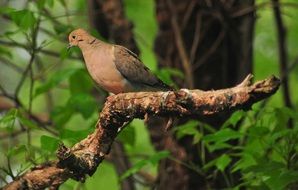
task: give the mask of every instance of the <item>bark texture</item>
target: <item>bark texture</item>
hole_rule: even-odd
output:
[[[40,165],[33,168],[3,188],[7,190],[14,189],[43,189],[47,187],[53,190],[70,178],[81,181],[84,181],[87,175],[92,176],[101,162],[110,151],[111,146],[121,127],[125,127],[125,124],[135,118],[142,118],[147,114],[166,117],[171,116],[201,118],[210,116],[224,112],[230,112],[239,109],[249,109],[251,105],[275,93],[280,84],[280,80],[273,76],[261,81],[251,84],[251,74],[240,85],[227,89],[212,91],[191,90],[183,89],[178,91],[162,92],[150,92],[128,93],[121,94],[108,97],[103,109],[100,114],[98,124],[94,132],[71,148],[61,145],[57,153],[58,160]],[[160,133],[163,133],[161,129]]]

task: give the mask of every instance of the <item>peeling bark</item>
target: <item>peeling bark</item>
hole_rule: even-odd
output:
[[[162,92],[149,92],[127,93],[109,96],[100,115],[98,124],[94,132],[71,148],[61,145],[57,153],[58,160],[43,164],[35,167],[4,187],[5,190],[14,189],[43,189],[47,187],[54,189],[65,182],[67,179],[72,178],[83,182],[87,175],[92,176],[101,162],[110,151],[110,148],[120,128],[125,126],[128,122],[135,118],[144,118],[145,114],[161,116],[166,117],[170,116],[183,117],[191,117],[202,118],[224,112],[229,112],[240,109],[249,109],[255,103],[270,96],[276,92],[281,82],[273,76],[253,84],[249,83],[252,77],[250,74],[241,84],[235,87],[227,89],[212,91],[191,90],[183,89],[178,91]]]

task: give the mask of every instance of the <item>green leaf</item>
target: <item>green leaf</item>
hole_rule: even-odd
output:
[[[232,139],[237,139],[243,136],[239,132],[229,128],[225,128],[218,131],[213,134],[210,134],[203,137],[203,141],[205,142],[207,147],[210,152],[221,149],[229,148],[232,146],[225,142],[228,141]]]
[[[236,124],[247,114],[242,110],[241,110],[234,112],[230,117],[228,120],[226,120],[222,127],[223,128],[228,127],[230,125],[234,127],[236,126]]]
[[[294,119],[298,119],[298,115],[297,112],[296,112],[291,109],[286,107],[281,107],[283,108],[275,108],[273,113],[274,113],[272,118],[276,123],[275,131],[282,130],[288,127],[287,126],[287,125],[290,118]]]
[[[39,10],[40,9],[41,9],[45,7],[46,0],[38,0],[37,2],[36,0],[36,4]]]
[[[14,123],[16,118],[17,118],[18,114],[18,110],[14,108],[10,110],[1,118],[0,119],[0,128],[10,128],[14,127]]]
[[[194,144],[198,143],[201,139],[202,135],[198,129],[197,128],[198,124],[199,126],[199,122],[194,120],[191,120],[186,123],[182,125],[176,127],[175,129],[176,133],[176,137],[179,139],[184,138],[182,137],[189,136],[187,135],[193,136],[193,142]]]
[[[46,5],[50,7],[51,8],[53,8],[54,4],[54,0],[39,0],[35,2],[37,5],[38,9],[42,9],[45,8]]]
[[[155,165],[162,159],[166,158],[171,154],[167,151],[162,151],[153,155],[147,159],[142,160],[136,163],[136,164],[126,171],[120,176],[120,180],[122,180],[134,174],[139,171],[145,166],[149,164],[151,164]]]
[[[203,137],[203,140],[207,142],[224,142],[233,139],[237,139],[243,136],[238,132],[234,130],[227,128],[223,128],[225,129],[222,129],[213,134],[205,135],[207,136]]]
[[[217,160],[218,159],[214,159],[208,162],[208,163],[204,165],[202,169],[206,171],[207,171],[212,167],[214,166]]]
[[[262,158],[261,160],[257,160],[257,164],[249,167],[244,170],[244,172],[250,172],[261,173],[265,174],[266,173],[270,173],[274,171],[280,170],[287,167],[283,164],[283,163]]]
[[[267,127],[263,127],[259,126],[261,127],[255,126],[253,126],[249,128],[248,132],[249,136],[253,137],[258,138],[262,137],[268,134],[269,134],[270,131],[269,130]]]
[[[179,139],[187,135],[192,135],[196,134],[197,130],[197,125],[198,127],[199,122],[195,120],[191,120],[189,121],[184,124],[178,126],[174,129],[176,132],[176,137]]]
[[[39,129],[38,125],[36,123],[20,114],[19,113],[19,117],[18,118],[20,122],[21,123],[25,126],[32,129]]]
[[[60,142],[61,141],[55,138],[50,136],[42,135],[40,138],[41,149],[44,150],[51,152],[52,152],[56,151]]]
[[[56,106],[58,107],[55,107],[53,111],[51,113],[51,117],[54,123],[59,127],[60,127],[67,123],[71,117],[74,113],[74,112],[75,111],[70,108],[66,106],[65,107],[61,106]]]
[[[96,101],[95,100],[91,95],[83,93],[79,93],[81,94],[76,94],[72,95],[68,101],[67,106],[68,107],[79,113],[86,119],[87,119],[92,116],[92,114],[96,111],[97,105]]]
[[[170,152],[168,151],[162,151],[158,152],[153,155],[149,158],[150,163],[154,165],[158,163],[161,159],[167,158],[170,154]]]
[[[12,59],[12,55],[11,51],[7,48],[5,46],[5,48],[0,46],[0,55],[6,56],[7,57],[11,59]]]
[[[223,154],[222,156],[217,159],[215,164],[218,169],[223,172],[228,165],[229,165],[232,160],[231,159],[227,154]]]
[[[61,139],[70,140],[74,140],[72,141],[77,142],[83,139],[84,138],[94,130],[95,129],[89,128],[91,129],[80,130],[74,131],[76,130],[64,129],[60,130],[60,137]]]
[[[127,126],[118,134],[117,139],[121,141],[122,143],[127,144],[131,146],[134,146],[136,138],[135,140],[135,138],[136,134],[135,129],[131,124]]]
[[[134,166],[124,172],[120,177],[120,181],[124,180],[126,178],[136,173],[141,170],[144,166],[149,164],[150,162],[147,160],[142,160],[138,162],[137,162]]]
[[[16,9],[9,7],[4,6],[0,7],[0,14],[8,14],[12,12],[16,11]]]
[[[17,146],[12,148],[8,151],[7,156],[10,157],[15,156],[26,151],[27,151],[27,149],[25,145],[19,145],[21,146]]]
[[[91,91],[93,86],[93,84],[92,80],[88,74],[87,73],[85,69],[79,69],[71,75],[69,79],[70,88],[71,94],[83,93],[87,93]]]
[[[202,138],[203,135],[199,132],[195,134],[194,133],[193,140],[193,144],[195,144],[199,143]]]
[[[36,151],[35,147],[34,147],[31,145],[27,145],[26,149],[27,147],[26,154],[26,160],[36,160]]]
[[[63,60],[67,59],[71,54],[71,53],[67,48],[67,46],[63,47],[65,48],[60,49],[60,59]]]
[[[224,142],[216,142],[212,144],[206,143],[206,145],[207,147],[210,152],[214,152],[215,150],[219,150],[228,148],[232,147],[231,145]]]
[[[36,22],[36,18],[34,16],[33,12],[29,10],[21,10],[17,11],[14,11],[9,13],[12,19],[15,23],[17,25],[21,28],[21,29],[26,30],[32,27],[33,27]]]
[[[242,170],[257,164],[257,163],[254,158],[251,154],[243,153],[242,152],[242,156],[241,159],[236,162],[233,167],[232,172],[235,172],[239,170]]]
[[[54,4],[54,0],[46,0],[47,5],[51,8],[53,8]]]
[[[290,184],[296,182],[297,184],[298,180],[298,172],[296,171],[292,171],[286,170],[284,171],[274,171],[269,174],[269,177],[266,181],[265,179],[265,184],[271,189],[278,190],[282,190],[287,189],[286,187]]]
[[[58,35],[61,34],[65,34],[69,32],[70,28],[69,26],[62,24],[59,23],[58,25],[58,23],[54,25],[54,29],[57,35],[58,33]]]
[[[35,97],[50,90],[52,88],[56,86],[62,82],[62,81],[67,79],[78,69],[65,69],[67,70],[62,70],[57,72],[50,77],[48,81],[36,88],[34,96]]]
[[[168,84],[174,84],[174,80],[173,82],[172,77],[184,78],[184,74],[180,70],[172,68],[162,68],[158,70],[155,73],[162,81]]]
[[[59,0],[59,1],[63,7],[66,7],[66,3],[65,0]]]
[[[10,122],[16,119],[18,114],[18,110],[14,108],[10,109],[0,120],[0,122],[5,122],[3,123]]]

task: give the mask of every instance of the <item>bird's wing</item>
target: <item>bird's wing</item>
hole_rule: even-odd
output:
[[[118,70],[128,81],[132,82],[149,86],[153,88],[160,89],[166,89],[170,90],[172,88],[164,83],[151,72],[141,61],[137,56],[137,55],[132,52],[126,48],[122,46],[114,45],[114,49],[115,63],[116,67]]]

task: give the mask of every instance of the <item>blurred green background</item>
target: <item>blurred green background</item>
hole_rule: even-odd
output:
[[[93,91],[93,83],[86,72],[78,49],[74,49],[70,52],[66,51],[68,33],[75,28],[83,28],[96,33],[89,25],[85,0],[42,0],[36,1],[14,0],[7,1],[2,0],[0,10],[1,17],[0,42],[0,77],[1,93],[13,94],[23,80],[18,96],[18,100],[21,104],[0,113],[0,187],[13,180],[8,176],[12,172],[14,176],[21,174],[35,164],[54,159],[57,146],[61,141],[70,146],[87,136],[93,130],[106,93],[99,89]],[[279,148],[278,145],[285,147],[287,135],[292,134],[293,159],[297,160],[297,112],[289,109],[284,108],[281,90],[268,99],[265,110],[256,119],[252,116],[261,108],[257,105],[249,113],[237,112],[227,122],[233,123],[243,119],[244,121],[238,132],[247,132],[250,126],[262,127],[251,132],[259,138],[263,138],[264,142],[259,142],[254,138],[242,145],[241,149],[250,149],[254,146],[254,152],[266,152],[269,145]],[[255,30],[253,59],[255,80],[261,80],[273,74],[279,77],[279,69],[276,30],[272,9],[269,5],[258,9]],[[156,73],[158,73],[156,57],[153,51],[153,44],[158,28],[155,18],[154,0],[124,0],[125,13],[127,17],[134,25],[134,35],[141,52],[140,56],[143,62]],[[248,166],[258,165],[262,158],[264,164],[266,159],[272,160],[271,171],[279,171],[279,163],[283,163],[283,153],[273,149],[268,157],[263,154],[259,154],[260,161],[248,154],[243,154],[235,165],[234,170],[246,168],[243,172],[247,182],[233,188],[244,186],[272,189],[283,189],[289,184],[298,182],[297,162],[289,169],[290,175],[284,169],[285,176],[279,176],[279,180],[269,175],[270,171],[249,170]],[[134,120],[117,139],[124,144],[132,166],[157,154],[151,144],[146,127],[141,120]],[[61,189],[119,189],[120,178],[115,171],[113,164],[105,159],[93,176],[88,178],[84,184],[71,180],[62,185]],[[290,66],[296,63],[298,55],[298,15],[297,6],[283,6],[282,15],[286,25],[288,34],[287,39]],[[296,111],[298,104],[298,68],[295,64],[289,76],[291,97]],[[207,164],[203,168],[207,170],[213,165],[219,170],[224,170],[229,163],[230,156],[227,152],[228,157],[223,156],[220,161]],[[147,161],[141,169],[153,176],[157,175],[157,162]],[[289,131],[285,130],[278,134],[277,126],[285,126],[289,118],[294,119],[294,128]],[[34,55],[33,72],[30,72],[30,60],[32,56],[32,49],[36,49]],[[38,121],[28,117],[28,111],[37,115]],[[183,135],[198,135],[198,132],[179,132]],[[269,130],[271,135],[279,135],[280,140],[273,139],[268,136]],[[151,189],[141,184],[137,183],[137,189]],[[198,141],[204,140],[208,143],[212,141],[199,136]],[[256,173],[261,177],[256,180],[251,173]],[[23,78],[23,72],[29,68],[27,76]],[[91,95],[95,93],[100,94],[98,99]],[[268,2],[257,0],[256,4]],[[38,33],[34,39],[34,29]],[[284,2],[297,3],[293,0]],[[55,126],[54,130],[48,129]]]

